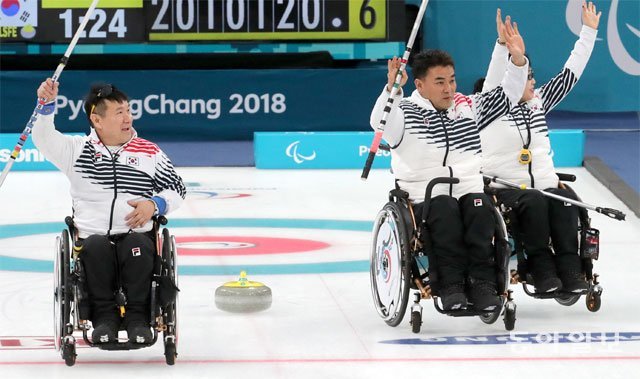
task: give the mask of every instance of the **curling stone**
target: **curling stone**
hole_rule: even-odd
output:
[[[255,312],[265,310],[271,306],[272,300],[272,293],[270,288],[262,283],[247,280],[246,271],[241,271],[238,281],[230,281],[217,288],[215,292],[215,301],[216,307],[224,311],[240,313]]]

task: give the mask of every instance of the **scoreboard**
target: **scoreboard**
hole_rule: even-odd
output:
[[[124,42],[128,43],[176,41],[361,41],[386,41],[390,39],[389,26],[390,15],[402,14],[399,9],[404,7],[404,1],[394,0],[101,0],[87,25],[80,43]],[[0,12],[0,42],[45,43],[61,43],[70,41],[92,0],[3,0]],[[397,28],[405,28],[403,21],[398,23]]]

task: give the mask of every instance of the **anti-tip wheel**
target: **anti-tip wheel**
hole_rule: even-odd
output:
[[[246,272],[242,271],[239,280],[226,283],[215,290],[215,303],[217,308],[228,312],[243,313],[256,312],[268,309],[272,303],[272,293],[270,288],[262,283],[258,282],[249,281],[246,276]]]

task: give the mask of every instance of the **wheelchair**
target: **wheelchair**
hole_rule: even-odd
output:
[[[83,264],[74,248],[77,236],[72,217],[65,217],[67,228],[62,231],[61,235],[56,237],[54,268],[54,338],[56,351],[59,351],[67,366],[74,366],[76,359],[76,348],[77,342],[74,332],[82,332],[82,338],[87,345],[105,350],[132,350],[151,346],[156,343],[159,333],[163,333],[164,353],[167,365],[174,365],[177,356],[178,330],[177,310],[178,306],[177,292],[174,301],[160,301],[160,288],[162,284],[173,283],[176,291],[178,280],[175,240],[166,228],[160,229],[160,225],[166,225],[167,220],[163,215],[153,218],[153,230],[158,254],[155,259],[150,291],[150,326],[153,331],[153,341],[145,344],[133,343],[126,340],[103,344],[96,344],[87,337],[91,327],[86,306],[87,295],[83,285],[86,280]]]
[[[516,316],[516,306],[508,289],[509,281],[509,271],[508,266],[510,255],[505,225],[499,212],[494,208],[497,222],[496,233],[494,237],[494,248],[496,253],[497,275],[497,289],[502,301],[502,306],[491,312],[484,312],[472,309],[462,309],[445,311],[438,302],[438,297],[436,274],[437,262],[427,249],[426,255],[424,247],[428,243],[428,236],[420,236],[421,228],[415,214],[407,192],[397,188],[389,192],[389,200],[378,214],[374,222],[370,264],[370,280],[374,305],[381,318],[389,325],[395,327],[403,321],[408,303],[410,290],[413,290],[414,298],[410,314],[410,324],[414,333],[419,333],[422,325],[422,307],[419,300],[433,298],[435,309],[440,313],[455,317],[462,316],[478,316],[485,324],[493,324],[502,314],[506,330],[514,330]],[[424,208],[421,220],[425,220],[428,213],[428,205],[433,187],[438,184],[458,184],[460,179],[444,177],[433,179],[426,188]],[[430,276],[430,269],[435,273]]]
[[[511,210],[502,204],[497,204],[500,209],[506,224],[513,255],[517,256],[517,269],[511,271],[511,284],[521,283],[524,291],[529,296],[540,299],[554,299],[558,303],[564,306],[570,306],[574,304],[584,295],[587,309],[592,312],[597,312],[601,305],[601,295],[603,291],[598,279],[599,275],[593,272],[593,261],[599,258],[599,230],[591,227],[591,220],[585,208],[579,207],[579,217],[578,232],[579,250],[582,272],[588,284],[588,288],[580,293],[566,292],[561,290],[545,293],[538,293],[528,287],[535,285],[532,277],[527,268],[527,257],[523,242],[514,237],[513,228],[514,221]],[[576,179],[575,175],[569,174],[557,173],[561,182],[560,187],[568,190],[576,200],[580,201],[580,199],[572,188],[563,182],[574,182]],[[492,188],[487,187],[487,194],[492,195],[495,201],[495,195]],[[549,246],[553,252],[553,247],[550,241]],[[488,185],[486,178],[484,183]]]

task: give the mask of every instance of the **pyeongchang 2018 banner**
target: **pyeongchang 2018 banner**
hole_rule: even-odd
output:
[[[111,83],[129,96],[134,125],[142,137],[154,140],[251,140],[254,132],[279,131],[337,131],[370,130],[369,117],[372,107],[386,80],[386,68],[299,70],[214,70],[207,71],[187,70],[111,71],[65,71],[61,77],[55,122],[58,129],[64,132],[87,132],[89,126],[83,107],[83,98],[93,83],[100,81]],[[0,133],[20,133],[36,106],[36,91],[42,80],[52,73],[39,71],[0,71]]]

